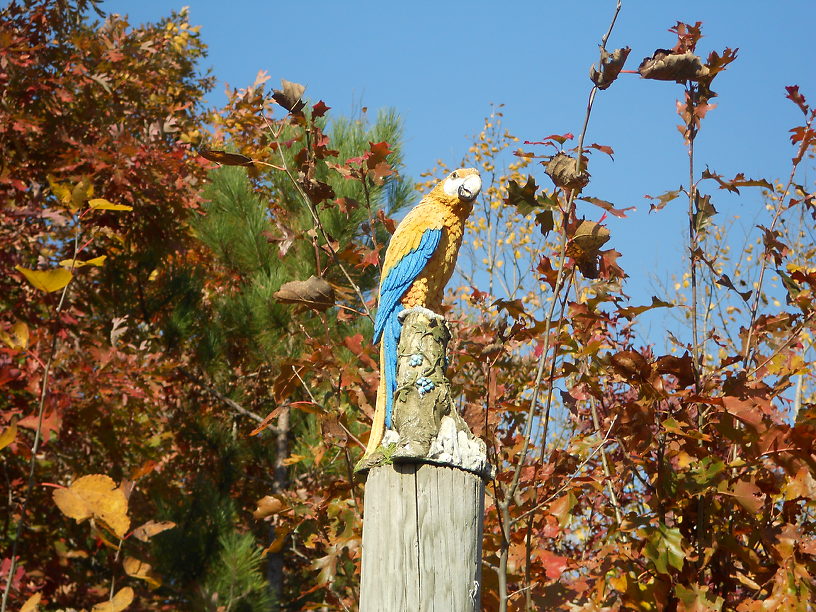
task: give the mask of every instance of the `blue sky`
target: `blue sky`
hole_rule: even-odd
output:
[[[275,87],[281,77],[304,84],[310,99],[323,99],[336,113],[347,114],[361,108],[396,107],[405,123],[407,173],[417,177],[441,158],[452,165],[461,159],[494,103],[504,103],[505,127],[523,140],[536,140],[551,133],[580,132],[589,88],[588,69],[598,58],[598,44],[615,8],[613,0],[573,2],[426,2],[333,2],[314,0],[310,3],[195,0],[184,2],[116,0],[102,3],[106,11],[130,14],[132,23],[156,20],[187,3],[192,24],[200,25],[210,53],[204,64],[221,81],[208,101],[222,104],[224,86],[246,87],[260,70],[267,70]],[[785,97],[785,85],[798,84],[809,101],[816,102],[816,68],[813,63],[812,34],[816,5],[812,0],[762,1],[688,1],[681,3],[626,0],[608,47],[633,47],[625,69],[634,69],[658,47],[673,47],[675,36],[666,30],[677,21],[704,22],[699,52],[739,47],[739,58],[714,83],[718,107],[707,116],[697,142],[697,165],[730,177],[740,171],[751,177],[788,178],[792,153],[787,132],[802,115]],[[625,219],[609,219],[613,247],[622,252],[621,264],[630,276],[625,289],[640,304],[655,292],[652,279],[683,271],[684,203],[678,199],[660,213],[648,214],[649,204],[642,196],[677,189],[687,178],[687,158],[676,124],[675,100],[681,95],[681,86],[624,75],[608,90],[599,93],[586,140],[614,147],[615,161],[596,154],[590,167],[594,179],[585,193],[638,210]],[[758,191],[746,188],[738,198],[708,189],[721,216],[752,218],[762,207]],[[586,217],[597,220],[601,210],[586,204]],[[542,171],[536,173],[539,184],[550,186]]]

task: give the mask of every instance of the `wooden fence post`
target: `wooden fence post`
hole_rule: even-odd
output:
[[[456,410],[446,373],[445,351],[450,335],[443,318],[425,309],[416,308],[405,311],[398,353],[397,391],[394,398],[393,431],[388,431],[378,452],[358,467],[359,471],[368,471],[364,502],[360,612],[476,612],[480,609],[482,532],[485,481],[491,474],[483,442],[474,436]]]

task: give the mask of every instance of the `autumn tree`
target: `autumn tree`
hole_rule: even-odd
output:
[[[206,48],[183,10],[155,24],[133,27],[123,17],[105,15],[91,1],[16,0],[0,12],[0,245],[0,450],[3,454],[2,605],[117,609],[174,607],[211,609],[354,608],[360,559],[361,489],[351,475],[369,428],[378,376],[370,330],[381,258],[398,211],[412,200],[411,185],[401,173],[401,127],[395,112],[343,119],[289,80],[270,92],[264,72],[246,89],[233,90],[224,109],[205,110],[200,100],[213,81],[198,68]],[[700,53],[701,24],[675,24],[664,48],[622,74],[630,50],[610,48],[617,10],[588,83],[586,121],[531,142],[505,132],[500,107],[494,108],[463,162],[481,168],[485,186],[474,213],[445,316],[452,322],[451,375],[466,420],[487,442],[496,471],[486,510],[483,598],[486,609],[806,609],[813,592],[814,555],[813,374],[807,366],[813,339],[813,188],[802,176],[813,165],[815,112],[795,85],[785,92],[802,116],[791,132],[791,171],[788,177],[723,176],[694,150],[735,50]],[[686,250],[675,287],[643,304],[629,302],[617,239],[604,224],[604,215],[626,216],[628,210],[589,193],[593,160],[614,150],[591,139],[591,114],[609,86],[623,89],[632,77],[676,87],[682,139],[689,163],[676,171],[684,187],[652,197],[653,215],[678,204],[687,209]],[[768,213],[744,246],[731,240],[716,197],[723,190],[761,199]],[[639,340],[639,319],[646,312],[667,313],[668,339]]]

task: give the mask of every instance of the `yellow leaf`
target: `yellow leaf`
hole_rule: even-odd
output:
[[[263,551],[263,555],[270,553],[274,554],[280,552],[283,548],[287,538],[291,532],[287,530],[283,530],[277,529],[277,536],[273,542]]]
[[[63,205],[74,211],[80,208],[88,199],[92,197],[94,190],[93,185],[87,177],[83,178],[79,183],[72,187],[67,183],[60,183],[51,175],[46,175],[52,192]]]
[[[63,514],[80,522],[92,517],[102,521],[120,539],[124,537],[130,525],[130,520],[127,514],[128,502],[123,491],[117,487],[113,480],[105,475],[95,474],[82,477],[75,481],[69,488],[57,489],[53,492],[54,501]]]
[[[31,284],[37,289],[48,292],[53,292],[64,288],[71,280],[73,276],[70,271],[60,268],[44,271],[31,270],[18,265],[14,268],[22,273]]]
[[[292,454],[291,456],[281,461],[281,464],[286,466],[295,464],[300,462],[306,458],[306,456],[297,454]]]
[[[38,592],[29,597],[20,609],[20,612],[35,612],[38,608],[42,597],[41,593]]]
[[[12,331],[17,341],[17,346],[22,349],[26,349],[28,345],[29,337],[29,328],[25,322],[16,322],[12,328]]]
[[[158,588],[162,583],[161,577],[152,571],[151,565],[128,555],[123,562],[123,567],[126,574],[132,577],[146,581],[153,589]]]
[[[122,587],[110,601],[106,601],[95,605],[92,609],[92,612],[120,612],[128,607],[132,602],[134,598],[134,592],[132,588],[128,587]]]
[[[132,533],[133,536],[142,541],[146,542],[153,536],[166,530],[174,528],[177,525],[171,521],[156,522],[151,520],[136,528]]]
[[[68,206],[72,205],[71,189],[68,185],[58,182],[54,176],[49,174],[47,178],[52,192],[63,205]]]
[[[89,206],[93,209],[100,210],[129,211],[133,211],[133,207],[126,205],[115,204],[103,198],[96,198],[98,199],[93,199],[88,202]]]
[[[13,325],[11,329],[13,336],[0,329],[0,339],[12,349],[27,349],[29,338],[29,330],[27,325],[23,322],[18,322]]]
[[[1,450],[9,445],[16,439],[17,431],[17,417],[13,416],[10,425],[4,429],[2,433],[0,433],[0,450]]]
[[[72,200],[71,209],[76,210],[82,207],[84,203],[92,197],[94,190],[93,185],[88,178],[84,178],[72,189],[71,198]]]
[[[102,266],[107,258],[107,255],[104,255],[88,260],[69,259],[60,261],[59,265],[65,268],[72,268],[70,267],[78,268],[90,265],[91,266]]]

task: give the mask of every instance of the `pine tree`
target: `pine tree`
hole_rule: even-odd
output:
[[[280,462],[299,448],[314,442],[321,433],[313,415],[295,413],[279,420],[276,429],[248,438],[254,424],[235,411],[236,406],[262,416],[276,408],[269,390],[281,367],[303,350],[302,330],[314,335],[332,336],[339,347],[343,336],[361,330],[370,335],[367,322],[341,323],[330,310],[316,317],[279,302],[273,296],[284,283],[318,274],[338,283],[346,282],[326,259],[316,254],[309,240],[286,241],[309,232],[313,224],[298,192],[282,173],[262,174],[234,166],[213,170],[203,194],[202,213],[190,218],[196,246],[183,265],[177,263],[165,284],[174,308],[163,323],[163,337],[169,349],[187,358],[184,375],[192,384],[183,409],[188,414],[202,412],[196,419],[178,419],[187,425],[177,436],[199,456],[186,464],[196,471],[185,476],[194,483],[187,499],[159,499],[162,517],[179,525],[155,544],[154,552],[167,585],[176,584],[179,599],[190,601],[193,593],[203,593],[232,610],[263,610],[284,596],[283,553],[268,553],[265,572],[259,560],[259,544],[268,544],[274,533],[249,521],[255,537],[239,532],[248,507],[264,494],[281,492],[290,485],[288,469]],[[347,214],[331,207],[319,210],[321,222],[341,251],[350,245],[384,244],[388,237],[382,229],[371,238],[371,212],[382,208],[394,214],[411,200],[412,184],[396,174],[366,190],[322,164],[316,177],[332,186],[337,196],[361,203]],[[388,159],[393,167],[400,168],[401,124],[394,111],[382,111],[372,127],[359,120],[335,119],[329,132],[340,161],[363,154],[371,142],[387,141],[394,151]],[[365,293],[376,286],[376,275],[371,270],[354,278]],[[236,599],[224,594],[227,586],[240,584],[238,591],[252,594]],[[303,588],[294,582],[285,588],[295,594]],[[263,597],[256,587],[262,583],[270,590]]]

